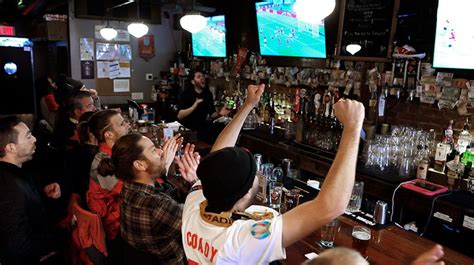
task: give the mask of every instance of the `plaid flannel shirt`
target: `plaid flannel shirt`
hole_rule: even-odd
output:
[[[133,182],[125,181],[122,193],[123,200],[121,206],[121,234],[124,240],[134,247],[140,250],[152,253],[158,257],[161,264],[187,264],[182,245],[181,235],[182,215],[183,206],[175,201],[169,194],[173,193],[174,187],[167,183],[161,184],[156,181],[154,187],[149,185]]]

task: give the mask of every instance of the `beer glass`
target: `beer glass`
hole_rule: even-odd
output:
[[[371,237],[371,233],[369,228],[360,226],[354,226],[352,232],[352,248],[356,249],[357,251],[361,253],[362,256],[367,257],[367,248]]]
[[[288,190],[285,194],[285,211],[288,211],[295,207],[299,204],[300,190],[298,189],[290,189],[292,190]]]
[[[327,248],[331,248],[334,246],[334,242],[336,234],[338,227],[338,221],[339,220],[335,219],[324,225],[321,229],[321,236],[320,243],[323,247]]]

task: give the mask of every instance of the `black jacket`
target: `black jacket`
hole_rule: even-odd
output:
[[[40,195],[36,189],[30,176],[23,169],[12,164],[0,161],[0,264],[4,265],[9,264],[34,264],[38,263],[40,257],[49,253],[55,249],[53,237],[49,232],[47,218],[44,206]]]

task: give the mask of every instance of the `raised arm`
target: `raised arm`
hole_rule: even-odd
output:
[[[286,247],[303,238],[320,227],[343,213],[349,201],[354,183],[360,133],[364,117],[364,107],[360,102],[348,100],[340,100],[335,106],[336,116],[342,123],[344,128],[338,150],[334,161],[325,179],[321,190],[315,199],[299,206],[288,212],[283,215],[283,246]]]
[[[241,108],[237,113],[232,120],[224,129],[220,134],[216,140],[211,150],[211,152],[217,151],[224,148],[229,147],[235,146],[238,136],[245,120],[248,115],[255,106],[259,103],[260,98],[264,91],[265,86],[266,85],[262,84],[258,86],[256,85],[249,85],[247,92],[247,97],[244,103]]]

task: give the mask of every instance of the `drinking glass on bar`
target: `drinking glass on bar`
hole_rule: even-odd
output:
[[[364,187],[364,182],[355,182],[353,188],[350,200],[348,205],[346,209],[347,212],[359,212],[362,204],[362,200]]]
[[[277,211],[280,212],[283,190],[283,184],[279,182],[270,182],[269,185],[269,207],[272,208]]]
[[[285,211],[288,211],[294,208],[299,205],[300,190],[298,189],[289,189],[285,194]]]
[[[362,256],[367,257],[367,249],[369,242],[371,238],[371,233],[369,228],[360,226],[354,226],[352,232],[352,248],[356,249],[357,251],[361,253]]]
[[[339,220],[335,219],[324,225],[321,229],[321,238],[319,242],[323,247],[328,248],[333,248],[334,246],[334,242],[335,238],[338,228],[338,221]]]

